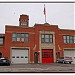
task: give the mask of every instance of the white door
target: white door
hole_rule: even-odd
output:
[[[20,48],[16,49],[17,48],[13,49],[12,48],[11,57],[11,63],[14,63],[12,64],[17,63],[28,63],[28,50],[26,49],[20,49],[22,48],[18,49]]]
[[[64,54],[65,58],[67,55],[68,57],[72,57],[73,61],[74,62],[71,62],[75,64],[75,49],[66,49],[64,50]]]

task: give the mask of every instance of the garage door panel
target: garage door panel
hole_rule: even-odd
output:
[[[12,63],[28,63],[28,50],[24,49],[20,50],[22,49],[12,49],[11,60]]]

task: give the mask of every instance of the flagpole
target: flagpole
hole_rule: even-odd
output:
[[[45,15],[45,24],[46,22],[46,13]]]
[[[45,24],[46,22],[46,14],[45,3],[44,6],[44,10],[45,20]]]

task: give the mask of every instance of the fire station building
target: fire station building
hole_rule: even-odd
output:
[[[57,26],[59,25],[51,25],[47,23],[41,24],[35,24],[33,27],[29,27],[29,16],[27,15],[22,14],[21,16],[20,14],[19,22],[19,26],[14,26],[6,25],[5,28],[5,34],[0,34],[0,57],[5,57],[11,60],[11,64],[17,64],[24,63],[22,64],[29,63],[52,63],[56,62],[56,59],[60,57],[65,56],[72,57],[73,61],[74,64],[75,62],[75,30],[63,29],[61,29]]]

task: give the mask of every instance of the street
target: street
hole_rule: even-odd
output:
[[[75,64],[66,64],[58,63],[54,63],[52,64],[12,64],[9,66],[0,66],[0,72],[28,72],[26,73],[31,72],[35,72],[33,73],[39,72],[37,73],[42,72],[75,72]]]

